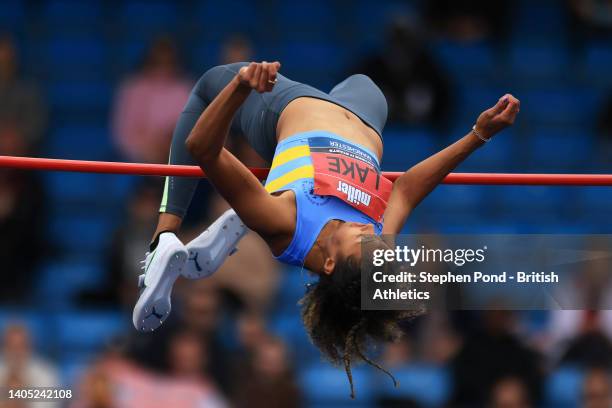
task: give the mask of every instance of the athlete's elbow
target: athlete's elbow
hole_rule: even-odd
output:
[[[418,202],[417,196],[418,194],[418,187],[416,182],[408,172],[407,172],[398,177],[394,184],[393,188],[402,199],[402,202],[411,209],[415,207]]]
[[[194,155],[199,148],[197,141],[191,136],[193,135],[189,135],[187,139],[185,141],[185,146],[190,154]]]
[[[185,145],[189,153],[197,160],[202,160],[208,155],[207,152],[209,150],[202,141],[197,138],[193,137],[193,133],[185,140]]]

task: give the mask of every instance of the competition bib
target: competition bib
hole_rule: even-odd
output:
[[[335,196],[378,222],[382,222],[383,217],[392,188],[392,182],[384,177],[379,170],[376,163],[369,153],[362,149],[339,140],[322,137],[309,138],[309,147],[314,169],[314,194]]]

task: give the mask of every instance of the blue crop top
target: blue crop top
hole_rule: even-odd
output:
[[[336,145],[341,144],[343,148],[348,149],[360,155],[367,155],[380,171],[380,165],[375,155],[367,149],[330,132],[317,130],[297,134],[283,140],[277,145],[270,172],[265,185],[266,190],[271,193],[281,191],[291,190],[295,193],[296,207],[296,227],[292,241],[283,253],[275,258],[282,262],[293,265],[302,266],[307,255],[310,251],[323,227],[331,220],[335,219],[350,222],[369,223],[374,225],[375,233],[379,235],[382,231],[382,223],[378,223],[373,219],[335,196],[326,196],[314,194],[314,171],[313,164],[310,154],[310,146],[314,143],[319,146],[327,143]]]

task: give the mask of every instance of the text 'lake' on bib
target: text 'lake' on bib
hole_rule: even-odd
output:
[[[382,222],[383,217],[392,188],[392,182],[383,176],[375,159],[366,151],[349,143],[324,137],[308,138],[311,157],[314,169],[314,192],[318,195],[330,195],[338,198],[367,215],[378,222]]]

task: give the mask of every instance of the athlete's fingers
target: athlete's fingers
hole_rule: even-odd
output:
[[[499,118],[502,122],[502,123],[510,125],[514,123],[516,116],[519,111],[519,105],[518,100],[510,101],[505,109],[499,116]]]
[[[280,63],[277,62],[273,62],[268,65],[269,78],[267,78],[271,81],[275,82],[277,78],[277,74],[280,67]]]
[[[509,96],[510,95],[506,94],[498,100],[498,102],[490,110],[490,112],[494,115],[496,115],[502,113],[507,106],[509,101]]]
[[[265,82],[266,87],[266,91],[268,92],[272,91],[276,83],[277,79],[278,64],[276,63],[268,63],[267,68],[268,73],[268,77],[266,83]]]
[[[257,67],[257,65],[255,62],[251,62],[248,67],[248,68],[246,72],[246,76],[249,81],[253,78],[254,73]]]
[[[251,64],[241,67],[238,73],[239,78],[240,80],[243,84],[247,84],[248,83],[250,87],[250,80],[252,71],[254,68],[254,63],[249,63]]]
[[[261,63],[262,67],[258,81],[258,86],[257,91],[261,93],[266,91],[267,87],[267,83],[269,75],[268,74],[268,63],[265,61]]]
[[[517,112],[520,111],[520,100],[515,97],[511,95],[510,94],[509,100],[510,98],[510,102],[514,104],[516,108]]]
[[[255,64],[255,67],[251,77],[250,78],[249,83],[251,88],[256,90],[258,89],[258,85],[259,77],[261,73],[261,68],[262,70],[261,64]]]
[[[239,73],[240,78],[244,80],[246,77],[247,72],[248,70],[248,66],[244,66],[240,68]]]

